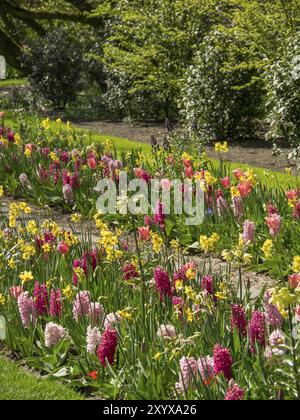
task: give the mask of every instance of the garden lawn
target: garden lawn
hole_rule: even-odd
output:
[[[71,389],[57,383],[45,379],[41,379],[26,372],[17,366],[16,363],[7,360],[7,359],[0,357],[0,400],[80,400],[85,399]]]
[[[235,169],[240,168],[245,171],[248,168],[252,168],[259,177],[263,185],[264,185],[268,188],[281,188],[285,189],[297,187],[299,186],[299,177],[292,176],[284,173],[265,169],[265,168],[251,166],[237,162],[224,162],[228,168],[228,173]],[[86,129],[73,128],[78,132],[83,132],[87,134],[87,143],[95,143],[99,142],[102,143],[108,140],[112,142],[118,156],[123,152],[135,150],[140,150],[146,154],[151,154],[151,145],[130,140],[126,138],[115,137],[107,135],[101,135]],[[7,111],[6,114],[5,124],[16,128],[16,120],[12,112]],[[220,166],[220,160],[210,158],[210,162],[214,170]],[[52,131],[57,131],[59,127],[56,121],[50,120],[50,126]],[[31,118],[29,114],[27,118]]]

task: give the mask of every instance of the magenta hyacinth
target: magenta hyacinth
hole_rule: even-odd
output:
[[[242,305],[241,305],[235,304],[237,305],[232,305],[231,312],[231,327],[232,331],[233,331],[235,327],[241,336],[246,336],[247,334],[247,324],[246,315]]]
[[[158,224],[162,230],[165,228],[165,220],[164,207],[162,203],[160,202],[158,203],[157,203],[154,214],[154,222],[157,226]]]
[[[245,394],[245,393],[235,382],[231,381],[230,381],[228,389],[225,397],[225,401],[240,401],[244,400]]]
[[[35,324],[36,321],[36,317],[34,303],[33,299],[30,296],[28,292],[24,292],[19,296],[18,301],[18,307],[20,316],[24,327],[27,328],[32,324]]]
[[[113,365],[115,357],[117,345],[118,343],[118,334],[116,330],[108,327],[109,328],[106,328],[101,338],[100,345],[98,351],[98,356],[99,360],[103,367],[107,367],[107,362],[111,365]]]
[[[172,297],[173,293],[172,292],[172,286],[167,272],[163,270],[159,267],[154,270],[154,277],[156,285],[156,288],[160,295],[161,300],[163,300],[166,296]]]
[[[231,354],[229,349],[221,347],[220,345],[216,345],[213,352],[214,370],[216,375],[221,374],[223,374],[226,379],[230,380],[232,377],[232,366],[233,362]]]
[[[49,298],[47,288],[45,284],[41,284],[38,282],[36,282],[34,288],[34,294],[33,292],[34,298],[34,302],[36,313],[41,316],[47,314],[48,310],[48,302]]]
[[[208,293],[208,294],[213,296],[214,294],[213,281],[213,277],[209,275],[205,276],[204,276],[202,280],[201,285],[202,290]]]
[[[57,317],[61,317],[62,313],[62,301],[61,290],[59,289],[52,289],[52,290],[50,294],[50,305],[49,312],[51,316],[51,317],[55,318]]]
[[[266,333],[265,316],[262,312],[258,311],[254,311],[256,312],[253,312],[252,318],[249,325],[249,335],[251,347],[251,351],[255,353],[255,348],[257,343],[261,345],[263,347],[265,347],[266,343]]]

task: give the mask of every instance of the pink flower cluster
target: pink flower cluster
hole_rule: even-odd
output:
[[[18,307],[20,316],[24,327],[27,328],[32,324],[35,324],[36,320],[35,306],[34,303],[33,299],[30,297],[29,292],[24,292],[22,293],[21,293],[18,299]]]
[[[68,337],[68,335],[66,329],[59,325],[51,322],[46,325],[45,330],[45,343],[46,347],[50,348],[55,346],[64,338]]]

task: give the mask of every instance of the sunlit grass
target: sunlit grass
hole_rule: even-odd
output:
[[[16,363],[0,357],[0,400],[80,400],[84,398],[71,389],[55,382],[51,382],[50,380],[43,379],[26,372],[25,370],[19,367]]]

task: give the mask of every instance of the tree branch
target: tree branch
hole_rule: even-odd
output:
[[[103,23],[103,18],[100,16],[94,16],[87,13],[73,14],[74,13],[61,12],[57,11],[53,12],[41,10],[29,10],[18,7],[13,5],[7,1],[3,1],[2,8],[8,13],[14,16],[22,19],[33,20],[59,20],[75,22],[81,23],[93,26],[97,26]]]

